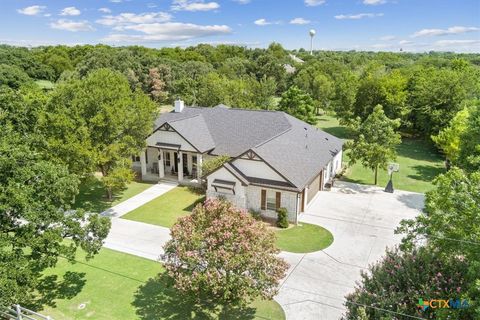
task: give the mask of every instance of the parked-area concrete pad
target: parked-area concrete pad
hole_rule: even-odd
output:
[[[281,253],[291,265],[288,277],[284,280],[279,295],[275,298],[283,306],[288,319],[339,319],[345,310],[344,297],[354,289],[355,281],[360,280],[360,272],[367,269],[368,265],[378,260],[384,255],[386,247],[392,247],[400,242],[401,236],[393,233],[401,219],[415,217],[423,207],[424,198],[422,194],[396,190],[394,194],[386,193],[381,188],[342,182],[338,182],[331,192],[320,192],[307,208],[306,213],[300,215],[299,221],[320,225],[331,231],[335,239],[331,246],[322,251],[302,255],[287,253]]]

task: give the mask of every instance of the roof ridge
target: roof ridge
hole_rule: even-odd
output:
[[[199,116],[202,116],[202,114],[196,114],[194,115],[189,116],[182,118],[178,119],[174,119],[166,121],[165,122],[167,123],[176,122],[189,119]]]
[[[290,123],[290,127],[283,131],[277,134],[262,142],[254,146],[253,148],[256,148],[261,146],[282,135],[291,130],[292,129],[292,125]]]
[[[283,111],[275,110],[254,109],[248,109],[244,108],[234,107],[227,106],[229,108],[222,108],[223,109],[227,110],[240,111],[245,111],[250,112],[248,111],[255,112],[260,112],[279,113],[284,113]],[[218,105],[217,105],[213,108],[217,108],[217,107],[221,108],[220,105],[222,105],[224,104],[220,104]],[[227,105],[224,105],[225,106]]]

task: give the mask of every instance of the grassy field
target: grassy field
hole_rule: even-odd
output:
[[[92,177],[83,183],[80,187],[80,191],[75,200],[74,208],[81,208],[91,212],[101,212],[117,204],[130,198],[152,186],[152,183],[144,182],[138,182],[134,181],[129,184],[126,189],[115,194],[112,202],[107,200],[105,191],[100,181],[96,177]]]
[[[305,253],[318,251],[330,246],[333,241],[333,235],[327,230],[319,226],[305,223],[299,223],[299,224],[288,229],[276,231],[277,240],[276,242],[279,249],[285,251],[297,253]]]
[[[397,148],[397,159],[394,161],[400,164],[400,168],[399,172],[393,175],[394,188],[404,190],[424,193],[433,187],[432,180],[439,174],[445,172],[443,161],[442,157],[428,141],[416,139],[404,138],[402,142]],[[351,167],[348,168],[341,180],[364,184],[374,184],[374,173],[370,169],[364,168],[359,162]],[[325,115],[320,117],[317,126],[329,133],[343,139],[349,139],[349,134],[348,129],[340,125],[336,119],[331,116]],[[379,170],[378,175],[378,185],[383,187],[387,184],[389,176],[386,170]],[[344,154],[343,162],[348,163],[348,155]]]
[[[41,302],[45,306],[41,313],[51,316],[55,319],[100,319],[104,320],[141,319],[203,319],[211,315],[209,311],[201,308],[183,297],[171,287],[171,283],[164,273],[164,269],[160,263],[107,249],[102,249],[100,253],[92,260],[86,262],[80,254],[77,259],[78,262],[72,265],[64,259],[60,260],[56,268],[48,270],[42,280],[41,292],[45,293],[44,298]],[[241,312],[237,310],[224,316],[225,319],[285,319],[282,308],[274,301],[264,301],[258,300]]]
[[[171,227],[179,217],[185,216],[189,214],[197,203],[204,200],[204,195],[197,192],[187,187],[179,186],[123,216],[121,218],[167,227]]]

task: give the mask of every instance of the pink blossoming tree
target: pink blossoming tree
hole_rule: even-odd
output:
[[[184,293],[191,295],[204,302],[221,305],[243,306],[256,298],[272,299],[278,290],[279,281],[285,276],[288,265],[283,259],[277,257],[278,250],[275,245],[275,235],[262,224],[255,220],[246,212],[236,208],[228,202],[219,200],[208,200],[203,204],[198,204],[194,209],[191,215],[182,218],[175,224],[171,230],[172,239],[164,246],[165,253],[162,257],[169,276],[173,279],[175,288]]]

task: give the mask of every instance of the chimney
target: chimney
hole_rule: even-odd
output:
[[[182,100],[177,99],[176,101],[175,99],[174,106],[174,110],[177,114],[178,113],[182,112],[185,106],[184,103],[184,101]]]

